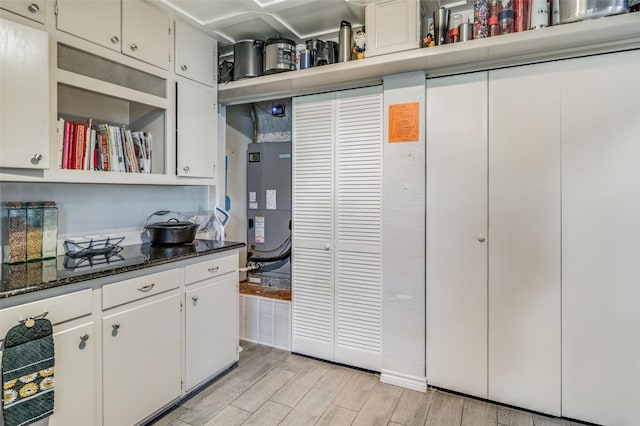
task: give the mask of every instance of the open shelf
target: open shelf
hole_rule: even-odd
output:
[[[379,83],[385,75],[416,71],[423,71],[429,76],[439,76],[588,55],[640,48],[640,13],[630,13],[523,32],[429,48],[417,49],[296,71],[245,79],[218,85],[218,99],[221,104],[231,105],[334,90],[338,90]]]

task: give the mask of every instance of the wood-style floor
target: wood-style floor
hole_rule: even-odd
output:
[[[379,425],[480,426],[489,425],[526,426],[579,425],[563,419],[551,418],[434,390],[423,393],[381,383],[377,375],[294,355],[288,352],[260,345],[244,342],[238,366],[221,378],[201,390],[194,396],[152,423],[158,426],[301,425]]]

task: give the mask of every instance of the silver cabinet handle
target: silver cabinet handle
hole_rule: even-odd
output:
[[[31,3],[28,7],[28,11],[32,13],[36,13],[39,12],[40,9],[38,5],[34,3]]]
[[[89,338],[89,334],[85,334],[87,333],[84,334],[80,336],[80,340],[83,342],[86,342]]]
[[[153,283],[151,284],[139,287],[137,289],[142,292],[147,292],[151,290],[155,285],[155,283]]]
[[[219,267],[218,266],[214,267],[208,268],[208,270],[210,273],[214,273],[218,271],[219,269]]]
[[[189,172],[189,166],[184,166],[186,167],[183,167],[184,172],[187,173]]]
[[[480,233],[482,234],[478,234],[477,239],[480,242],[485,242],[486,238],[484,234]]]
[[[130,49],[135,52],[135,50],[136,52],[138,48],[137,44],[133,43],[130,45]]]
[[[199,296],[193,296],[192,298],[193,302],[197,302],[199,298],[197,297]]]
[[[326,245],[325,243],[324,250],[326,251],[330,251],[331,247],[329,243],[327,243]]]
[[[182,71],[186,71],[188,69],[187,65],[182,65],[181,68]]]
[[[117,44],[119,42],[119,38],[118,37],[114,35],[115,36],[112,36],[110,40],[112,43],[113,44]]]
[[[113,324],[112,325],[113,330],[118,330],[120,328],[120,324],[117,322]]]
[[[41,161],[43,159],[43,155],[39,153],[37,153],[33,155],[31,160],[32,160],[33,163],[37,163]]]

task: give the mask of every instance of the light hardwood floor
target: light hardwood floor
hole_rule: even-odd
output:
[[[423,393],[381,383],[377,375],[319,361],[265,346],[243,342],[243,350],[237,367],[152,423],[157,426],[308,425],[374,425],[483,426],[487,425],[524,426],[574,426],[579,424],[567,420],[546,417],[440,391],[431,390]]]

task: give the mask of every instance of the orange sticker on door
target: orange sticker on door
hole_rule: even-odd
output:
[[[388,137],[388,142],[414,142],[419,140],[419,102],[414,103],[394,104],[389,106],[389,114]]]

